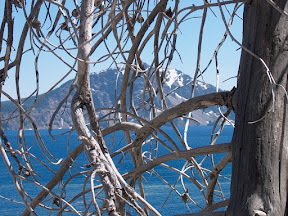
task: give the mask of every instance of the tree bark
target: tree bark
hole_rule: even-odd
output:
[[[287,161],[288,157],[287,150],[288,139],[287,128],[287,99],[284,88],[287,89],[288,54],[287,50],[288,46],[287,40],[288,36],[288,16],[280,13],[268,3],[268,1],[254,0],[249,4],[245,4],[244,15],[243,45],[262,59],[258,59],[243,50],[240,63],[238,81],[238,86],[235,94],[236,124],[232,142],[233,165],[232,170],[231,197],[227,214],[235,216],[240,215],[274,215],[276,216],[285,215],[287,207]],[[287,0],[278,0],[274,2],[279,6],[281,10],[288,11],[288,5]],[[271,69],[268,71],[263,62]]]

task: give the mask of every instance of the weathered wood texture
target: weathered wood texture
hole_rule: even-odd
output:
[[[288,143],[287,136],[287,100],[285,92],[281,86],[271,83],[268,77],[266,69],[259,59],[252,56],[243,50],[240,63],[238,83],[238,87],[235,94],[236,108],[236,126],[232,142],[233,164],[231,191],[231,197],[227,215],[257,215],[256,211],[264,213],[270,216],[276,216],[284,215],[286,210],[287,196],[287,147]],[[283,85],[287,90],[288,53],[287,51],[288,45],[288,17],[280,13],[265,1],[259,0],[254,0],[249,4],[245,4],[244,16],[243,45],[266,62],[276,83]],[[286,0],[278,0],[274,2],[283,10],[288,11],[288,4]],[[273,97],[272,88],[274,92]]]

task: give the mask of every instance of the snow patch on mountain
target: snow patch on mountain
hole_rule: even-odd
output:
[[[165,84],[171,88],[173,84],[177,83],[180,86],[184,85],[183,84],[183,74],[178,71],[175,69],[169,69],[168,71],[167,69],[165,80],[166,78],[166,82]],[[160,70],[160,72],[164,72],[164,70]]]
[[[217,114],[211,110],[212,111],[207,112],[206,114],[210,116],[214,116],[217,117]]]
[[[182,101],[186,100],[186,98],[179,95],[180,94],[174,93],[175,97],[181,99],[179,100],[184,100]]]
[[[207,90],[207,84],[201,81],[197,81],[197,84],[204,89]]]

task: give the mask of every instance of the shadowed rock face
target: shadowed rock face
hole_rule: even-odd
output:
[[[91,88],[96,109],[105,108],[117,107],[115,102],[119,96],[120,92],[123,75],[115,69],[110,69],[99,73],[91,74]],[[73,80],[70,80],[63,84],[58,88],[52,91],[31,110],[29,110],[32,106],[35,100],[35,96],[29,99],[23,104],[24,109],[29,111],[31,116],[35,122],[37,122],[38,129],[44,129],[48,127],[51,116],[58,105],[67,93]],[[165,82],[163,88],[164,94],[167,95],[166,100],[168,107],[171,107],[191,97],[191,84],[187,85],[192,79],[191,77],[175,69],[169,69],[165,75]],[[72,96],[74,92],[68,98],[68,102],[64,104],[54,120],[53,128],[68,128],[72,126],[72,123],[70,115],[70,104]],[[199,121],[201,126],[213,123],[216,119],[219,111],[214,107],[204,110],[198,110],[193,112],[192,116]],[[143,94],[144,78],[140,77],[134,82],[133,89],[134,105],[137,106],[142,103]],[[216,91],[216,87],[197,80],[196,86],[195,97],[202,95],[211,93]],[[17,110],[14,114],[13,111],[17,108],[12,102],[8,101],[2,103],[2,119],[8,119],[11,115],[15,117],[19,114]],[[11,119],[3,124],[5,129],[12,130],[18,130],[18,118],[11,118]],[[159,96],[155,98],[155,104],[159,109],[158,115],[162,109]],[[27,119],[25,122],[25,129],[33,128],[31,124]],[[175,121],[178,124],[185,124],[184,120],[179,119]],[[97,113],[101,116],[108,112],[104,110]],[[150,115],[147,109],[145,112],[146,117]],[[175,90],[178,86],[184,86],[186,87]],[[144,114],[142,110],[139,114],[142,118]],[[145,94],[145,99],[148,99],[147,90]],[[153,84],[156,91],[157,89],[156,82]],[[199,123],[193,122],[190,124],[199,125]],[[128,107],[130,107],[130,102],[128,102]],[[42,94],[37,97],[41,98]]]

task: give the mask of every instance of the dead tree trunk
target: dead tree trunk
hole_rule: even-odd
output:
[[[253,56],[243,49],[240,64],[237,93],[235,94],[236,126],[233,138],[233,165],[231,189],[231,198],[228,210],[228,215],[273,215],[277,216],[284,215],[287,210],[287,164],[288,154],[287,150],[288,146],[287,97],[285,89],[287,89],[288,55],[287,49],[288,47],[288,18],[287,14],[288,8],[288,3],[286,0],[268,1],[254,0],[249,4],[245,5],[244,15],[243,46],[247,48],[259,57]],[[279,6],[277,11],[272,5],[274,3]]]

